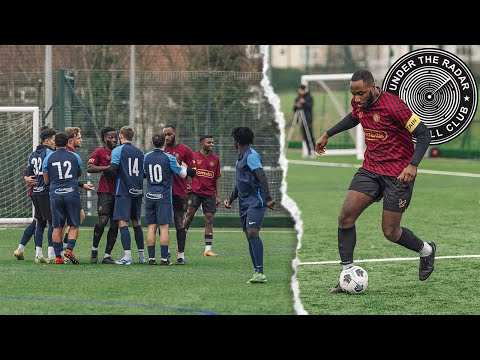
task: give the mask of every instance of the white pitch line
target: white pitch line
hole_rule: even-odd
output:
[[[414,258],[390,258],[376,259],[372,259],[354,260],[354,263],[381,262],[398,261],[402,261],[419,260],[419,256]],[[459,255],[455,256],[436,256],[434,260],[441,259],[447,259],[470,258],[480,258],[480,255]],[[307,262],[299,262],[298,265],[319,265],[336,264],[340,264],[340,260],[334,261],[329,261]]]
[[[302,165],[319,166],[329,167],[352,168],[358,168],[362,166],[358,164],[333,163],[325,162],[319,162],[296,160],[288,160],[289,163],[294,164]],[[480,174],[473,173],[455,172],[442,171],[422,169],[418,169],[418,173],[432,174],[439,175],[454,176],[467,177],[480,178]]]

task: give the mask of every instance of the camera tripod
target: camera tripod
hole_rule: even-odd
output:
[[[303,109],[296,109],[289,132],[287,137],[286,144],[286,150],[288,147],[294,132],[297,125],[303,126],[307,139],[310,150],[310,152],[308,155],[308,146],[307,148],[304,138],[302,141],[302,151],[304,156],[314,157],[315,155],[314,144],[312,138],[306,119]]]

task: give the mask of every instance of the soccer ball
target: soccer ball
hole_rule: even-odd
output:
[[[358,294],[362,293],[366,291],[368,287],[368,273],[362,267],[358,266],[354,266],[341,272],[339,282],[342,289],[351,294]]]

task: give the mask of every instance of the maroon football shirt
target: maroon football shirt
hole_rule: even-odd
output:
[[[193,152],[193,159],[192,161],[193,165],[196,169],[196,176],[191,179],[191,187],[194,193],[202,197],[212,196],[216,194],[216,182],[219,177],[221,177],[220,164],[220,160],[218,156],[213,153],[207,156],[203,155],[200,151]]]
[[[406,104],[396,95],[386,92],[382,92],[377,100],[367,110],[362,110],[359,105],[355,103],[353,97],[351,101],[352,109],[352,117],[358,119],[364,130],[366,147],[363,168],[375,173],[390,176],[398,176],[409,163],[413,155],[414,149],[414,145],[411,133],[407,130],[406,126],[413,114]]]
[[[92,153],[88,161],[88,164],[92,164],[96,166],[109,166],[111,161],[111,150],[105,147],[97,147]],[[100,178],[99,185],[98,183],[97,193],[109,193],[115,197],[116,189],[117,176],[110,177],[106,177],[102,171]]]
[[[192,160],[193,152],[191,148],[181,143],[179,143],[173,147],[166,146],[164,151],[176,157],[177,160],[180,166],[182,162],[186,162],[187,166],[192,167]],[[186,197],[188,195],[187,188],[187,177],[182,179],[179,175],[175,175],[173,179],[172,191],[172,195],[177,196],[182,196]]]

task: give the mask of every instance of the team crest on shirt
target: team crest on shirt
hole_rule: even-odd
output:
[[[376,113],[373,115],[373,118],[374,122],[378,123],[380,120],[380,115]]]
[[[406,204],[406,200],[407,202],[406,198],[405,200],[399,199],[399,208],[403,208]]]
[[[209,163],[210,167],[213,167],[215,163],[213,161]]]
[[[363,117],[363,112],[361,111],[360,110],[358,115],[360,119]]]

